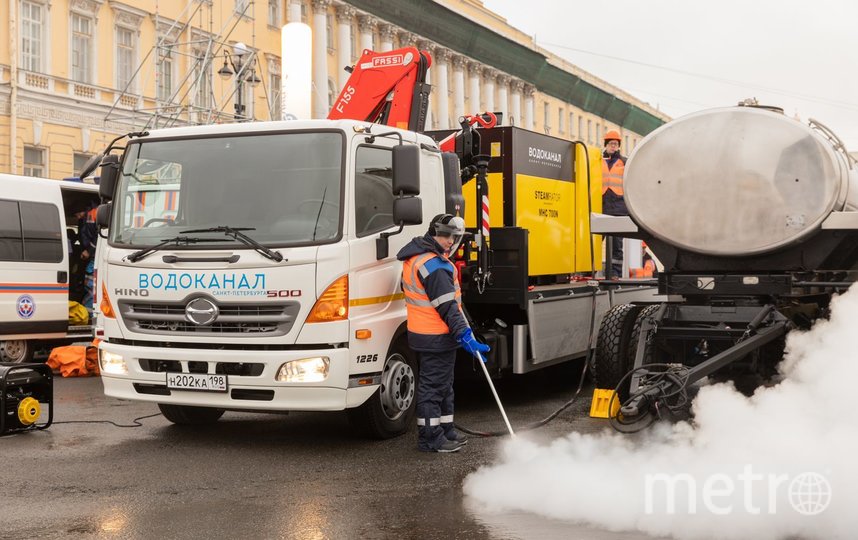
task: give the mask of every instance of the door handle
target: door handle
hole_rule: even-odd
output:
[[[58,271],[57,274],[57,283],[68,283],[68,272],[64,271]]]

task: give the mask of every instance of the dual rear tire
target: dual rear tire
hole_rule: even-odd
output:
[[[652,316],[658,309],[659,305],[643,305],[620,304],[610,309],[605,315],[600,326],[592,369],[596,387],[600,389],[616,389],[621,403],[629,398],[629,379],[624,380],[622,387],[617,387],[628,372],[634,367],[641,327],[645,319]],[[652,347],[648,346],[644,354],[643,364],[652,363]]]

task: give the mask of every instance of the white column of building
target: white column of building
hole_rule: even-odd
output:
[[[289,22],[302,22],[301,10],[302,4],[301,0],[290,0],[289,9]]]
[[[360,35],[360,44],[361,50],[359,56],[363,50],[374,50],[373,33],[378,21],[373,17],[368,15],[360,15],[358,19]]]
[[[313,114],[313,118],[326,118],[329,109],[327,96],[328,90],[327,39],[327,30],[326,26],[327,8],[331,5],[331,0],[312,0],[313,12],[313,82],[315,90]]]
[[[453,119],[454,126],[458,125],[459,119],[465,115],[465,91],[464,68],[466,61],[465,57],[458,55],[454,55],[452,60],[453,66],[454,103],[453,115]]]
[[[470,114],[476,114],[482,112],[481,103],[481,80],[482,64],[474,61],[468,62],[469,84],[469,93],[470,109],[465,113]]]
[[[392,24],[383,23],[379,25],[379,29],[381,40],[381,52],[385,52],[393,50],[393,38],[396,32],[396,29]]]
[[[355,9],[347,5],[343,4],[336,7],[336,15],[338,27],[337,58],[338,63],[337,67],[339,75],[338,86],[339,90],[343,89],[351,74],[343,68],[352,65],[351,56],[351,42],[352,20],[356,12]]]
[[[498,74],[497,79],[496,77],[498,88],[498,100],[499,102],[496,108],[498,111],[502,113],[502,121],[504,125],[510,125],[509,112],[508,87],[509,77],[504,74]]]
[[[532,85],[526,84],[524,88],[525,102],[525,110],[524,127],[529,130],[534,130],[535,109],[534,96],[536,88]]]
[[[499,72],[491,68],[485,68],[483,74],[485,78],[483,88],[483,101],[485,105],[485,111],[491,112],[495,112],[495,102],[494,98],[495,94],[495,80]]]
[[[522,125],[524,124],[521,112],[521,96],[524,85],[523,81],[516,79],[511,82],[512,93],[511,94],[511,117],[508,125],[524,126]]]
[[[434,71],[433,79],[436,86],[432,93],[435,95],[437,107],[436,107],[438,123],[438,129],[446,129],[450,128],[449,109],[448,70],[448,62],[451,54],[450,50],[440,47],[436,47],[434,51],[433,61],[430,71]]]
[[[428,101],[427,108],[425,129],[433,129],[435,112],[436,108],[433,102],[434,99],[437,94],[437,89],[432,87]],[[416,44],[418,50],[428,52],[431,57],[434,47],[431,42],[424,40],[419,40]],[[432,86],[432,75],[433,71],[431,66],[426,75],[426,83]]]

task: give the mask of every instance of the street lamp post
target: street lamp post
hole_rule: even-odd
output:
[[[256,56],[242,42],[237,42],[232,49],[232,55],[224,50],[224,64],[217,73],[225,80],[235,76],[236,91],[237,95],[234,107],[235,112],[234,117],[237,121],[247,120],[245,113],[246,107],[243,101],[243,92],[245,83],[249,83],[253,88],[261,81],[256,74]]]

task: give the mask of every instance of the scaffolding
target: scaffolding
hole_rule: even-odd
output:
[[[214,13],[212,0],[187,0],[184,9],[176,20],[162,19],[156,2],[154,16],[156,32],[159,36],[155,45],[149,50],[123,88],[118,91],[112,105],[104,117],[104,124],[133,131],[182,126],[251,121],[255,120],[252,109],[248,115],[242,110],[228,112],[224,109],[235,100],[236,92],[252,85],[243,81],[249,76],[255,81],[261,81],[264,96],[269,109],[269,117],[275,117],[276,96],[280,89],[274,89],[275,99],[271,101],[264,77],[256,80],[256,73],[262,72],[256,47],[255,29],[241,68],[234,76],[236,83],[231,85],[231,90],[218,98],[215,94],[213,79],[215,62],[223,57],[235,43],[230,38],[239,23],[248,13],[254,18],[255,0],[245,0],[240,11],[234,11],[218,31],[214,32]],[[183,58],[187,66],[180,80],[173,82],[174,62]],[[150,75],[154,76],[156,92],[154,99],[142,96],[142,89],[147,88]],[[142,106],[146,101],[155,102],[155,106]],[[140,94],[133,91],[138,86],[141,90]],[[146,69],[147,64],[152,64],[154,69]]]

